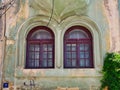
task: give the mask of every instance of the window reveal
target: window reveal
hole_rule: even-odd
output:
[[[49,28],[42,26],[38,27],[37,27],[33,29],[32,29],[28,35],[27,40],[27,45],[26,60],[26,68],[54,68],[54,35],[52,31]]]
[[[74,26],[70,28],[66,31],[64,38],[64,68],[92,68],[93,66],[93,59],[92,52],[93,54],[92,49],[92,37],[90,33],[86,28],[78,26]]]

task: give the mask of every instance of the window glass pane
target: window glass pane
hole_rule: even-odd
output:
[[[43,58],[47,58],[47,52],[43,52]]]
[[[71,44],[66,44],[66,50],[69,51],[71,50]]]
[[[29,58],[32,59],[34,59],[34,52],[30,52],[29,54]]]
[[[35,52],[35,59],[39,59],[39,52]]]
[[[40,51],[40,46],[39,45],[35,45],[35,51]]]
[[[71,61],[67,61],[66,64],[67,67],[71,67]]]
[[[90,65],[90,60],[88,59],[86,59],[86,66],[89,67]]]
[[[89,44],[85,44],[85,50],[88,51],[89,51]]]
[[[30,45],[29,51],[30,49],[30,51],[34,51],[34,45]]]
[[[47,44],[43,44],[43,51],[47,51]]]
[[[76,58],[76,52],[72,52],[72,58]]]
[[[86,58],[84,56],[84,52],[80,52],[80,58]]]
[[[89,52],[85,52],[85,58],[89,58]]]
[[[35,60],[35,67],[39,67],[39,60]]]
[[[42,62],[42,66],[45,67],[47,67],[47,60],[45,58]]]
[[[32,35],[31,38],[34,39],[52,39],[52,37],[50,33],[51,32],[49,32],[45,30],[40,29],[40,30],[35,31]]]
[[[76,64],[76,60],[74,58],[72,61],[72,65],[73,67],[78,66]]]
[[[80,62],[80,67],[84,67],[85,65],[85,60],[84,59],[80,59],[79,64]]]
[[[52,44],[48,44],[48,51],[52,51]]]
[[[69,32],[68,38],[73,39],[79,39],[88,38],[88,35],[86,34],[87,33],[79,29],[74,29],[73,31]]]
[[[71,58],[71,52],[66,52],[66,58]]]
[[[79,48],[80,46],[80,51],[84,51],[84,44],[80,44],[80,45]]]
[[[34,67],[34,60],[30,60],[29,63],[29,67]]]
[[[76,44],[72,44],[72,51],[76,51]]]
[[[48,58],[52,58],[52,52],[48,52]]]
[[[54,66],[52,65],[52,61],[49,61],[48,64],[49,68],[50,67]]]

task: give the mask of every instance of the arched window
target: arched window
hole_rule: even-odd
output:
[[[36,68],[34,69],[39,68],[54,68],[54,35],[52,31],[52,30],[47,27],[43,26],[40,26],[33,28],[29,33],[27,37],[27,45],[26,60],[26,68],[30,68],[31,69]]]
[[[64,39],[64,68],[93,68],[93,51],[92,36],[90,32],[84,27],[80,26],[74,26],[70,28],[65,32]]]

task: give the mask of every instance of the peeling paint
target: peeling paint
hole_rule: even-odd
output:
[[[25,69],[26,45],[26,34],[35,26],[41,25],[42,26],[46,26],[49,21],[51,15],[52,5],[52,0],[17,0],[17,1],[13,7],[6,13],[7,15],[7,26],[5,36],[6,34],[6,46],[3,46],[6,48],[5,52],[4,68],[3,73],[3,80],[9,82],[10,84],[10,89],[14,89],[15,90],[17,88],[21,89],[30,88],[25,86],[24,83],[25,81],[28,85],[30,82],[30,80],[34,80],[36,85],[35,90],[39,89],[46,90],[52,90],[57,88],[58,86],[63,87],[79,87],[79,88],[84,90],[88,90],[91,88],[94,90],[100,86],[100,82],[101,74],[98,72],[100,71],[103,64],[103,58],[106,52],[111,51],[115,51],[113,52],[119,51],[120,42],[119,31],[119,13],[117,8],[118,6],[117,0],[54,0],[54,9],[53,16],[48,27],[52,29],[54,31],[55,35],[55,68],[53,69]],[[94,53],[94,61],[95,67],[91,69],[87,68],[77,69],[64,69],[63,66],[63,42],[64,32],[70,27],[74,25],[79,25],[84,26],[89,29],[92,34],[94,39],[92,40],[96,43],[93,43]],[[2,55],[3,55],[0,51],[0,64],[2,61]],[[1,50],[3,43],[1,40],[0,45],[0,50]]]
[[[5,44],[9,45],[13,44],[14,46],[15,42],[14,40],[7,40],[7,43]]]

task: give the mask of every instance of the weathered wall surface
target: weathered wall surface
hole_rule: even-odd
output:
[[[3,28],[2,30],[3,26],[2,28],[3,24],[1,16],[0,18],[0,80],[1,82],[2,75],[2,65],[3,67],[2,58],[2,49],[3,45],[2,40],[2,34]],[[2,13],[2,11],[0,9],[0,16]],[[0,1],[0,6],[1,4],[1,0]],[[0,84],[1,86],[1,83]]]
[[[110,42],[111,40],[110,44],[111,46],[110,51],[116,51],[114,52],[119,51],[120,51],[119,45],[120,47],[120,41],[119,43],[120,39],[119,22],[119,11],[118,7],[119,3],[118,0],[113,0],[115,1],[111,0],[104,0],[105,10],[105,14],[107,17],[109,28],[108,28],[110,31]]]
[[[10,9],[6,14],[7,14],[7,24],[5,36],[7,37],[5,49],[6,47],[4,64],[3,77],[4,82],[8,81],[12,85],[20,87],[23,86],[23,82],[29,83],[29,79],[34,79],[36,84],[41,88],[45,88],[50,89],[54,88],[58,86],[69,87],[78,87],[85,90],[89,90],[90,87],[95,86],[97,87],[100,86],[100,81],[99,81],[101,76],[99,72],[101,69],[103,62],[103,58],[106,52],[111,51],[119,51],[120,42],[119,33],[119,23],[118,18],[119,18],[117,6],[118,8],[118,5],[117,0],[54,0],[54,6],[53,10],[54,10],[52,18],[50,24],[49,22],[52,10],[52,0],[16,0],[16,3]],[[76,25],[80,25],[84,26],[89,29],[93,36],[94,40],[94,58],[95,68],[91,69],[64,69],[63,66],[63,54],[61,48],[63,48],[63,38],[65,30],[70,27]],[[24,69],[25,61],[25,55],[26,37],[27,33],[34,27],[40,25],[47,26],[51,28],[55,34],[56,39],[55,42],[55,69]]]

